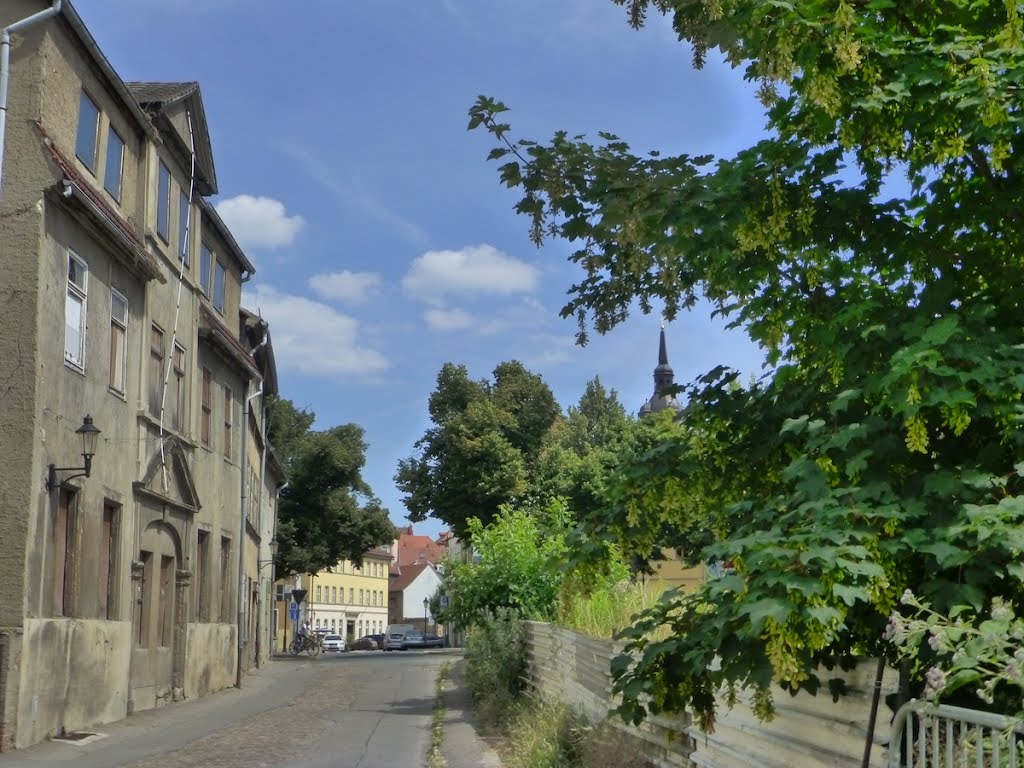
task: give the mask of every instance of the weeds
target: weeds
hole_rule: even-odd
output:
[[[447,768],[447,762],[443,753],[444,727],[446,712],[444,705],[444,693],[452,662],[446,661],[440,666],[435,687],[435,700],[432,718],[431,738],[426,761],[425,768]]]
[[[613,639],[618,632],[632,624],[633,616],[657,604],[667,588],[662,582],[654,579],[644,582],[623,581],[611,586],[603,587],[584,595],[579,593],[563,594],[559,604],[558,625],[600,639]]]

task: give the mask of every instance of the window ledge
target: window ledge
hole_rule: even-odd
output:
[[[83,378],[86,374],[84,364],[79,364],[65,357],[64,362],[65,367],[83,376]]]

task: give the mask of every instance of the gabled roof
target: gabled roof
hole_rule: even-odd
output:
[[[125,84],[135,99],[152,118],[169,148],[175,153],[184,168],[191,167],[192,147],[194,143],[196,159],[196,185],[198,193],[204,196],[217,194],[217,182],[211,140],[199,83],[194,81],[183,82],[129,82]],[[173,117],[184,109],[191,118],[191,130],[183,133],[174,125]]]
[[[422,573],[428,569],[432,569],[433,565],[429,563],[421,563],[412,565],[400,566],[399,573],[391,577],[388,588],[389,592],[402,592],[412,584]]]
[[[437,564],[445,554],[445,548],[434,541],[428,536],[412,534],[412,526],[408,526],[399,536],[397,543],[397,561],[400,566],[426,562]]]
[[[153,137],[157,135],[152,123],[100,49],[97,43],[74,8],[69,0],[62,0],[60,15],[67,23],[106,80],[107,84],[116,95],[120,97],[123,105],[136,121],[143,134]]]

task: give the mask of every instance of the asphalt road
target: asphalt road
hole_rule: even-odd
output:
[[[93,728],[104,736],[81,743],[48,742],[26,750],[0,755],[0,768],[8,768],[70,765],[74,768],[273,768],[389,768],[422,766],[429,741],[437,675],[443,661],[457,658],[458,652],[442,650],[399,652],[360,652],[279,658],[247,678],[241,690],[234,689],[197,700],[138,715],[120,723]]]

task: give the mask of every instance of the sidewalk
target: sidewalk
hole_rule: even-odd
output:
[[[501,763],[497,754],[476,731],[472,722],[473,712],[471,694],[465,683],[464,673],[465,659],[460,659],[451,665],[448,675],[448,681],[444,688],[443,702],[445,713],[442,750],[448,768],[500,768]]]
[[[231,688],[194,700],[135,714],[122,721],[96,726],[87,731],[98,735],[75,742],[55,739],[21,750],[0,754],[0,768],[35,768],[73,764],[75,768],[107,768],[155,757],[184,747],[215,732],[299,698],[316,671],[311,660],[296,659],[289,661],[274,661],[246,675],[242,688]]]

